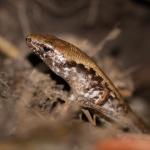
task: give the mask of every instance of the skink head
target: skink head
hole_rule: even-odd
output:
[[[54,36],[46,35],[36,35],[30,34],[32,35],[27,36],[26,40],[27,44],[33,51],[34,52],[39,55],[43,57],[44,56],[46,56],[46,54],[54,52],[55,48],[55,45],[53,43],[55,42],[52,42],[56,39],[55,38]]]
[[[56,36],[48,35],[37,35],[29,34],[31,35],[27,36],[26,40],[27,44],[33,51],[34,52],[39,54],[40,52],[40,56],[42,54],[50,53],[48,52],[53,52],[53,51],[57,53],[66,53],[66,52],[68,48],[69,45],[70,47],[70,44],[62,40],[55,37]]]
[[[26,38],[27,44],[33,51],[33,52],[37,54],[45,61],[46,59],[50,61],[57,62],[58,64],[58,60],[59,58],[59,63],[64,64],[62,63],[67,63],[64,61],[75,61],[76,63],[85,65],[88,68],[93,68],[96,70],[98,70],[99,69],[91,59],[84,53],[78,48],[75,46],[67,42],[57,38],[55,36],[49,35],[35,35],[31,34]]]
[[[66,50],[65,51],[66,45],[66,44],[70,44],[62,40],[58,39],[54,36],[50,35],[36,35],[30,34],[32,35],[27,36],[26,40],[27,44],[35,54],[36,54],[45,62],[50,66],[55,65],[61,65],[65,63],[67,59],[64,54]]]

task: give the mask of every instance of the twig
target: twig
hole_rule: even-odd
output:
[[[6,55],[7,56],[11,58],[16,59],[18,58],[20,54],[20,50],[7,40],[0,36],[0,51]]]
[[[104,46],[109,42],[116,39],[120,34],[121,32],[120,28],[116,27],[113,29],[112,29],[102,41],[99,41],[101,42],[92,49],[96,50],[93,52],[93,56],[94,56],[98,55],[96,54],[103,50]]]

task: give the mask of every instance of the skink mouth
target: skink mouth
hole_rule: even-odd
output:
[[[31,37],[29,36],[26,37],[26,42],[29,43],[31,43]]]
[[[35,48],[34,47],[32,43],[32,41],[31,37],[27,36],[29,37],[26,37],[26,42],[28,47],[34,51]]]
[[[35,41],[34,43],[32,39],[29,35],[27,38],[26,36],[26,42],[28,47],[35,53],[39,52],[39,49],[38,51]]]
[[[26,40],[26,42],[28,46],[32,51],[34,53],[42,58],[44,57],[44,54],[42,50],[40,50],[40,45],[39,47],[38,43],[34,42],[36,41],[33,41],[31,37],[27,37]]]

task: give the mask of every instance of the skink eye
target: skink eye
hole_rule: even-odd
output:
[[[48,48],[48,47],[44,46],[43,48],[44,52],[47,52],[51,50]]]
[[[51,48],[46,46],[43,46],[44,53],[45,52],[50,52],[48,51],[52,52],[55,51]]]

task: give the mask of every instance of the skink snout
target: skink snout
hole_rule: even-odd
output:
[[[26,38],[26,42],[29,48],[33,51],[37,50],[35,49],[37,48],[33,45],[32,38],[31,36],[27,36]]]
[[[26,42],[29,43],[31,43],[31,37],[29,36],[26,37]]]

